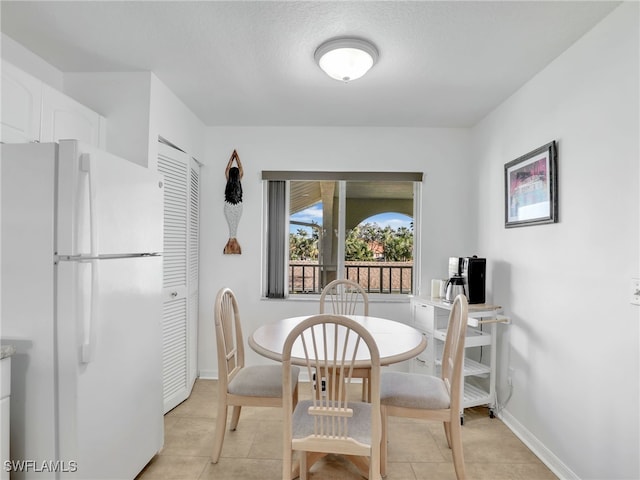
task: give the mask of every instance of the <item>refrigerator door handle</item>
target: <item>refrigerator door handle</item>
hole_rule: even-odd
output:
[[[88,191],[86,197],[86,204],[88,204],[88,219],[90,256],[97,256],[99,251],[98,246],[98,231],[96,209],[96,198],[95,183],[93,180],[91,172],[91,155],[88,153],[82,153],[80,157],[80,170],[86,174],[87,176]],[[83,218],[82,213],[79,217]],[[78,229],[79,233],[82,229]]]
[[[83,342],[81,348],[81,363],[87,364],[94,360],[94,347],[96,343],[96,334],[94,326],[98,312],[98,305],[99,293],[98,289],[99,281],[99,261],[95,259],[80,262],[80,265],[87,265],[89,270],[90,281],[84,283],[89,289],[83,289],[82,302],[83,324]]]

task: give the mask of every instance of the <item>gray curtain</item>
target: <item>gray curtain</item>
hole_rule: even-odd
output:
[[[284,298],[285,259],[286,231],[287,224],[286,205],[286,181],[268,181],[268,201],[267,262],[267,298]]]

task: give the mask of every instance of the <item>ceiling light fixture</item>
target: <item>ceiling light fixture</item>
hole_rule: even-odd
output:
[[[319,46],[315,52],[314,57],[320,68],[332,78],[345,82],[348,82],[360,78],[377,62],[379,54],[377,48],[371,43],[363,39],[351,37],[342,37],[327,41]]]

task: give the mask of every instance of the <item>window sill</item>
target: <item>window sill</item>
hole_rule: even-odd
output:
[[[369,303],[409,303],[413,295],[411,294],[378,294],[372,293],[368,295]],[[268,301],[302,302],[314,303],[318,303],[320,298],[320,294],[295,294],[285,298],[275,298],[261,297],[261,300]]]

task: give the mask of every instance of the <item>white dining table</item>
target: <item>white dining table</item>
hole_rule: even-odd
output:
[[[386,366],[414,358],[426,348],[426,337],[418,330],[403,323],[388,319],[370,316],[354,315],[345,315],[365,327],[374,338],[379,350],[381,366]],[[282,361],[282,350],[287,337],[294,327],[311,316],[311,315],[286,318],[265,324],[256,329],[248,338],[248,342],[251,348],[262,356],[278,361]],[[292,364],[305,365],[302,346],[294,343],[292,350]],[[360,349],[359,354],[356,358],[356,366],[365,368],[369,360],[367,349]]]
[[[370,316],[352,315],[345,315],[363,325],[373,337],[378,347],[381,367],[411,359],[421,353],[427,346],[426,338],[423,333],[406,324],[388,319]],[[278,361],[282,361],[282,350],[287,337],[293,328],[312,315],[286,318],[265,324],[255,330],[247,340],[252,349],[264,357]],[[306,363],[301,342],[296,342],[292,347],[292,364],[304,366]],[[355,360],[355,367],[362,369],[370,368],[370,361],[368,349],[359,349]],[[347,455],[366,479],[368,475],[368,460],[361,457]],[[325,454],[310,453],[308,457],[308,466],[312,464]],[[299,464],[295,464],[291,479],[299,477]],[[342,343],[343,339],[339,338],[337,342]],[[339,334],[345,332],[338,329]]]

